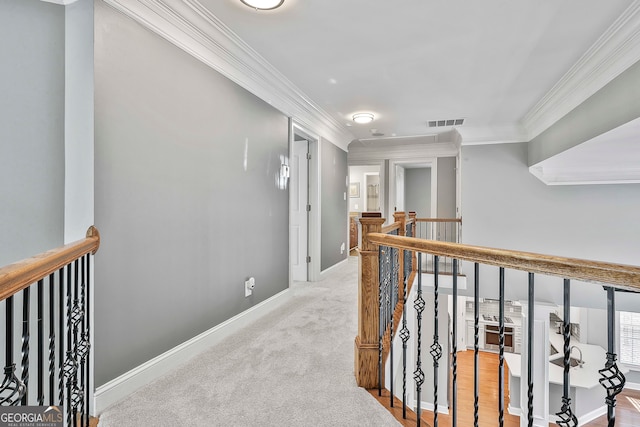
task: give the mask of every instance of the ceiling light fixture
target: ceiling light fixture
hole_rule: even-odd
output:
[[[360,124],[364,124],[372,122],[374,119],[374,115],[370,113],[358,113],[353,115],[353,121]]]
[[[257,10],[270,10],[275,9],[281,6],[284,2],[284,0],[239,0],[244,4],[248,6]]]

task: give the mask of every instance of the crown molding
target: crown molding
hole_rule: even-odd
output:
[[[65,6],[74,3],[79,0],[42,0],[40,1],[51,3]]]
[[[457,155],[460,150],[459,145],[453,141],[447,142],[431,142],[423,144],[395,145],[381,145],[367,146],[354,143],[349,146],[348,155],[348,160],[349,164],[354,164],[360,162],[380,161],[387,160],[412,159],[430,157],[452,157]]]
[[[524,142],[528,141],[527,134],[522,126],[516,124],[512,125],[491,126],[463,126],[456,129],[460,136],[461,145],[465,146],[470,145],[484,145],[493,144],[516,143]]]
[[[609,168],[605,167],[597,168],[592,167],[588,168],[583,168],[577,167],[571,168],[550,168],[536,165],[529,167],[529,171],[535,176],[547,185],[582,185],[605,184],[631,184],[640,183],[640,168],[635,167],[619,168]]]
[[[344,126],[323,110],[298,88],[197,0],[183,0],[179,2],[160,0],[102,0],[108,4],[204,63],[274,107],[300,124],[329,140],[346,151],[348,145],[355,137]]]
[[[525,116],[522,121],[527,133],[527,141],[533,139],[607,84],[632,65],[640,60],[640,0],[635,0],[583,56]]]

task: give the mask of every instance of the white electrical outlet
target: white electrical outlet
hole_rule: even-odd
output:
[[[341,245],[340,250],[341,250],[341,254],[343,254],[345,250],[345,245],[344,241]]]
[[[245,297],[247,297],[251,296],[253,291],[255,287],[255,279],[254,277],[250,277],[249,279],[245,281]]]

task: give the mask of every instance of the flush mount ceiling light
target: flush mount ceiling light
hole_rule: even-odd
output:
[[[364,124],[372,122],[374,119],[374,115],[370,113],[358,113],[353,115],[353,121],[360,124]]]
[[[257,10],[271,10],[277,8],[283,4],[284,0],[239,0],[244,4],[248,6]]]

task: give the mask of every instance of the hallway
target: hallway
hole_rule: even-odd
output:
[[[357,319],[356,312],[358,258],[349,256],[348,261],[338,267],[323,281],[312,283],[297,283],[293,286],[291,299],[277,311],[269,314],[254,324],[240,331],[206,352],[197,356],[181,368],[136,392],[126,399],[106,409],[100,416],[100,427],[137,427],[145,425],[174,427],[183,426],[298,426],[302,425],[325,426],[391,426],[399,424],[366,390],[356,387],[353,371],[353,341],[356,334]]]

